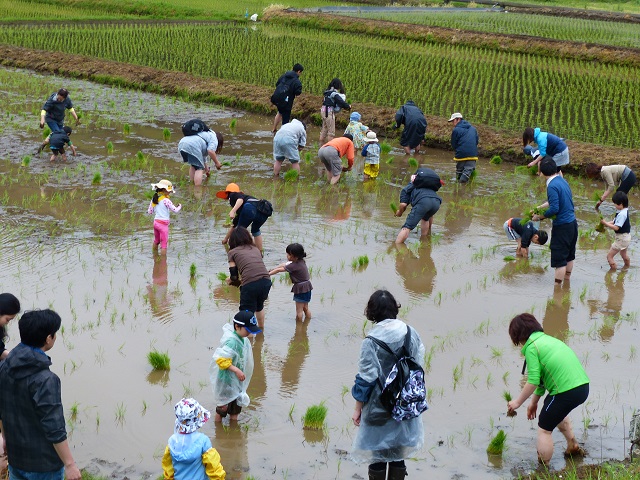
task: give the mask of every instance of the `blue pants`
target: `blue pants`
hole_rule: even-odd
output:
[[[56,133],[64,131],[63,130],[64,125],[62,122],[58,122],[54,120],[47,120],[46,123],[47,125],[50,129],[52,133]]]
[[[48,472],[29,472],[23,471],[9,465],[9,480],[64,480],[64,468],[61,468],[60,470]]]
[[[252,235],[256,237],[261,235],[260,227],[265,223],[268,218],[263,213],[258,212],[254,202],[248,201],[241,207],[237,226],[241,226],[249,229],[249,226],[251,226],[250,230]]]

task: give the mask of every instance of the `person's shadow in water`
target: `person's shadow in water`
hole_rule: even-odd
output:
[[[432,238],[426,235],[417,245],[417,249],[415,252],[404,244],[394,244],[392,249],[396,248],[395,267],[398,274],[402,279],[405,290],[414,294],[430,296],[433,292],[437,270],[434,262],[431,256],[432,246]]]
[[[294,397],[299,384],[301,372],[304,365],[305,361],[309,355],[309,341],[307,331],[310,319],[303,322],[297,321],[294,335],[289,342],[287,354],[281,372],[282,377],[281,384],[281,396],[290,398]]]
[[[590,317],[603,315],[603,323],[598,332],[600,338],[604,341],[610,341],[615,333],[615,329],[620,319],[625,294],[624,285],[624,281],[628,270],[623,270],[616,272],[610,270],[605,273],[604,282],[608,292],[607,300],[605,302],[598,300],[589,300]]]
[[[219,453],[221,462],[226,473],[226,480],[240,480],[246,478],[250,468],[248,457],[247,430],[240,424],[234,421],[229,423],[229,426],[224,426],[222,422],[215,423],[215,438],[211,439],[213,445]]]
[[[158,255],[154,253],[154,265],[152,275],[152,283],[147,286],[147,296],[151,310],[154,316],[164,323],[165,323],[170,316],[172,303],[172,297],[168,291],[168,277],[167,254]]]
[[[568,319],[571,306],[571,294],[569,281],[565,281],[561,286],[555,286],[553,296],[547,302],[542,324],[545,333],[563,341],[566,340],[569,330],[569,324]]]

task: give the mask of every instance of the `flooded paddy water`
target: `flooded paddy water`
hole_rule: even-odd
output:
[[[256,366],[249,390],[252,402],[235,425],[207,423],[202,431],[211,437],[230,478],[364,478],[367,466],[356,466],[347,459],[354,434],[350,389],[356,373],[360,344],[369,327],[362,312],[373,289],[387,287],[402,304],[401,317],[418,330],[426,346],[430,409],[423,416],[426,434],[424,452],[407,463],[411,478],[505,478],[535,468],[536,423],[527,421],[523,410],[516,418],[507,418],[503,391],[516,395],[520,391],[522,358],[507,334],[507,323],[517,312],[532,311],[547,332],[569,343],[585,365],[592,384],[588,402],[572,414],[575,431],[589,454],[585,463],[625,457],[627,424],[638,403],[638,241],[633,239],[630,270],[609,273],[606,256],[612,237],[592,231],[598,220],[590,197],[604,186],[570,176],[581,234],[571,285],[554,291],[548,248],[533,246],[530,259],[505,260],[515,254],[515,245],[504,238],[503,221],[545,201],[544,182],[536,177],[513,174],[514,165],[480,163],[476,184],[456,189],[451,153],[430,150],[416,159],[436,169],[447,183],[440,192],[444,201],[434,220],[434,235],[422,244],[413,232],[405,248],[392,245],[403,220],[393,217],[390,207],[414,170],[397,147],[382,159],[380,178],[363,184],[354,171],[334,187],[327,186],[316,158],[318,129],[309,127],[309,147],[303,151],[302,178],[293,184],[271,179],[271,118],[85,82],[5,69],[0,70],[0,94],[4,107],[0,139],[1,290],[17,294],[26,309],[51,307],[63,317],[63,330],[52,353],[53,369],[61,378],[71,446],[79,466],[124,478],[158,477],[162,453],[174,426],[173,404],[183,396],[194,396],[208,409],[214,408],[208,373],[209,360],[220,339],[222,327],[237,310],[239,293],[218,280],[217,273],[228,271],[222,240],[229,208],[214,192],[235,181],[247,193],[271,200],[276,211],[263,228],[266,266],[273,267],[285,260],[285,245],[295,241],[304,244],[314,287],[310,321],[297,324],[288,279],[277,275],[266,307],[266,333],[252,340]],[[221,160],[229,163],[199,190],[186,184],[187,169],[176,154],[181,122],[197,114],[226,136]],[[48,155],[33,155],[42,138],[37,116],[45,97],[62,85],[67,88],[84,121],[71,137],[80,154],[63,162],[49,163]],[[167,177],[179,189],[172,199],[184,209],[172,218],[168,256],[152,255],[152,218],[146,215],[152,183]],[[325,430],[316,434],[302,430],[301,417],[307,407],[322,401],[329,407]],[[161,374],[152,371],[145,356],[153,349],[170,353],[171,371]],[[487,457],[486,447],[499,428],[507,432],[506,450],[501,460]],[[561,436],[557,433],[552,468],[563,468]],[[9,324],[9,349],[20,340],[16,321]],[[369,262],[359,266],[356,258],[366,255]],[[638,195],[632,190],[630,205],[637,205]],[[190,265],[196,264],[196,277],[190,280]],[[613,204],[606,203],[605,215],[613,214]]]

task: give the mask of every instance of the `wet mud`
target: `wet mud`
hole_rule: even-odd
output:
[[[417,329],[425,344],[430,409],[423,415],[426,448],[407,464],[411,477],[495,479],[534,471],[536,425],[522,414],[507,419],[504,391],[517,395],[521,387],[522,354],[510,342],[506,327],[513,314],[532,311],[548,332],[566,341],[577,352],[592,382],[589,401],[571,414],[576,434],[589,453],[586,464],[625,456],[625,425],[637,405],[637,330],[640,311],[637,238],[632,239],[630,269],[610,272],[605,258],[612,236],[592,231],[598,217],[590,197],[604,186],[570,176],[581,234],[571,285],[554,290],[548,248],[532,246],[530,259],[509,260],[516,248],[504,235],[503,222],[544,201],[544,183],[536,177],[514,174],[512,165],[492,165],[483,157],[475,184],[456,188],[451,153],[429,149],[416,160],[435,169],[446,183],[440,192],[444,203],[434,219],[433,236],[421,243],[414,231],[405,247],[392,244],[403,221],[393,216],[389,206],[414,170],[397,145],[382,159],[379,179],[365,183],[352,171],[335,187],[327,186],[316,156],[318,128],[309,127],[309,147],[303,151],[300,180],[292,184],[272,178],[271,117],[74,79],[1,69],[0,84],[7,114],[0,139],[0,261],[2,290],[15,293],[26,309],[52,307],[62,315],[64,328],[51,354],[54,370],[60,377],[73,454],[80,466],[113,478],[158,478],[162,453],[174,424],[173,405],[183,396],[195,396],[206,408],[214,408],[207,368],[224,326],[238,309],[238,291],[217,279],[229,268],[222,244],[229,206],[214,194],[232,180],[246,192],[273,202],[275,213],[263,227],[266,266],[271,268],[285,260],[285,246],[294,241],[304,245],[314,287],[309,321],[297,324],[288,277],[276,275],[266,308],[266,332],[252,340],[255,369],[248,392],[252,400],[237,423],[207,424],[202,429],[219,451],[229,479],[262,478],[365,478],[366,467],[347,460],[356,429],[351,422],[353,403],[350,392],[357,369],[360,345],[369,328],[362,309],[375,288],[388,288],[402,304],[400,316]],[[46,156],[32,153],[43,135],[36,125],[42,100],[64,82],[84,118],[72,137],[79,155],[51,164]],[[224,167],[197,190],[185,181],[187,170],[176,152],[180,123],[196,113],[225,136]],[[172,199],[184,205],[181,213],[172,215],[168,255],[155,257],[152,251],[152,219],[145,215],[153,182],[168,177],[178,188]],[[328,408],[325,428],[316,434],[303,430],[301,418],[308,407],[323,401]],[[506,450],[501,460],[486,456],[486,445],[499,428],[507,432]],[[171,370],[153,373],[145,357],[153,349],[170,354]],[[9,323],[9,349],[19,341],[17,324]],[[561,469],[567,463],[558,453],[550,466]],[[606,216],[614,214],[610,201],[601,208]],[[631,204],[636,206],[639,194],[632,189]],[[357,258],[366,255],[369,263],[359,266]],[[96,171],[101,173],[100,183],[92,184]],[[172,135],[164,141],[165,127]]]

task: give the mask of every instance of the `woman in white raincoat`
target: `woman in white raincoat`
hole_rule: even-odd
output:
[[[350,457],[357,463],[367,462],[369,466],[368,473],[370,480],[403,480],[408,473],[403,460],[413,456],[424,445],[424,431],[421,416],[396,422],[380,401],[381,385],[397,360],[369,339],[365,339],[362,344],[359,362],[359,370],[351,393],[356,401],[355,410],[352,418],[358,429]],[[368,335],[386,343],[395,353],[402,348],[407,332],[407,326],[403,321],[396,319],[400,306],[391,293],[385,290],[378,290],[371,295],[364,314],[374,325]],[[411,336],[410,353],[414,360],[423,366],[425,348],[416,330],[409,327]],[[387,463],[389,465],[387,477]]]
[[[216,404],[215,422],[219,422],[228,414],[233,421],[237,420],[242,408],[250,405],[250,399],[246,392],[253,372],[254,365],[253,354],[251,344],[247,338],[249,334],[260,333],[255,315],[248,311],[240,311],[235,316],[232,324],[227,323],[223,327],[223,334],[219,346],[214,353],[210,365],[209,371]]]

